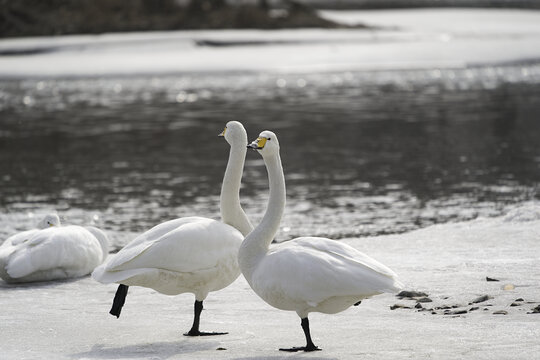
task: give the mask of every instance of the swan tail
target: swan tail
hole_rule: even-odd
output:
[[[120,284],[115,294],[112,307],[109,313],[114,316],[118,318],[120,317],[120,314],[125,302],[125,299],[127,295],[128,291],[128,286]]]
[[[109,250],[109,241],[107,235],[101,230],[97,228],[92,226],[85,227],[98,241],[102,250],[102,258],[100,263],[101,263],[107,258]]]
[[[394,281],[391,287],[388,292],[392,293],[396,293],[400,291],[404,288],[404,284],[401,281],[396,278],[394,278]]]

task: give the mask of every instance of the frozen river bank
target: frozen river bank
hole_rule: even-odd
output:
[[[190,31],[119,34],[107,34],[96,36],[75,36],[16,39],[3,39],[0,43],[0,77],[73,76],[95,76],[141,74],[158,74],[213,71],[271,71],[285,73],[387,69],[461,68],[475,65],[522,61],[537,61],[540,57],[540,14],[534,11],[504,10],[465,10],[440,9],[430,10],[322,12],[326,17],[346,23],[365,23],[375,27],[371,29],[323,30],[311,29],[266,31],[250,30]]]
[[[409,288],[426,292],[433,303],[422,303],[424,308],[433,309],[435,313],[413,309],[389,309],[397,303],[414,308],[416,301],[400,300],[391,295],[378,296],[337,315],[314,314],[311,319],[312,335],[323,351],[312,354],[287,354],[277,351],[279,347],[297,344],[304,340],[296,314],[272,309],[254,294],[242,277],[228,288],[208,296],[202,318],[202,330],[228,331],[230,335],[202,338],[185,338],[181,334],[191,323],[193,297],[189,295],[170,297],[158,294],[148,289],[132,288],[121,317],[117,319],[108,314],[116,286],[104,286],[87,277],[69,282],[15,286],[0,283],[0,347],[3,359],[182,359],[265,359],[306,357],[321,359],[396,359],[423,358],[452,359],[533,359],[540,350],[538,341],[540,314],[529,314],[540,302],[540,274],[538,266],[540,250],[540,210],[538,203],[516,209],[503,217],[454,224],[438,225],[406,234],[343,240],[393,268]],[[444,315],[444,305],[466,312],[456,316]],[[471,301],[482,295],[489,295],[488,301],[470,305]],[[486,282],[486,276],[497,278],[500,282]],[[510,306],[519,298],[524,300],[517,306]],[[506,315],[494,314],[504,310]]]

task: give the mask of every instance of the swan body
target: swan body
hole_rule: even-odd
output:
[[[60,226],[60,220],[56,214],[48,215],[38,224],[38,228],[19,233],[7,239],[0,247],[0,277],[9,283],[15,283],[45,281],[64,279],[88,275],[96,267],[104,261],[108,253],[108,241],[106,235],[100,230],[94,227],[68,226]]]
[[[225,173],[221,192],[220,207],[223,222],[201,217],[185,217],[167,221],[154,227],[137,237],[120,251],[106,263],[95,269],[92,275],[95,280],[104,283],[120,283],[110,313],[119,317],[129,286],[139,286],[151,288],[166,295],[176,295],[182,293],[193,293],[195,297],[195,315],[192,329],[184,335],[192,336],[209,335],[217,335],[223,333],[204,333],[199,331],[199,320],[203,302],[209,292],[220,290],[233,282],[240,274],[237,256],[240,245],[245,235],[251,231],[252,226],[240,205],[239,192],[247,147],[247,133],[240,122],[230,121],[226,126],[222,134],[230,145],[229,159]]]
[[[294,311],[301,317],[307,344],[303,347],[280,350],[293,351],[303,350],[308,351],[320,350],[311,341],[308,317],[309,312],[318,312],[330,314],[338,313],[358,303],[363,299],[386,292],[396,292],[402,287],[395,273],[386,266],[348,245],[334,240],[318,237],[301,237],[270,247],[271,242],[278,230],[285,204],[285,184],[279,152],[279,145],[276,135],[269,131],[265,131],[249,146],[260,151],[268,171],[270,190],[268,207],[261,223],[246,238],[239,249],[239,263],[242,272],[255,293],[272,306],[282,310]]]
[[[160,224],[140,235],[124,248],[106,264],[96,269],[92,276],[101,282],[108,283],[116,282],[129,286],[133,285],[151,288],[166,295],[175,295],[188,292],[194,293],[197,300],[201,301],[205,299],[209,292],[219,290],[229,285],[239,276],[240,272],[237,261],[237,253],[244,236],[233,227],[215,220],[201,217],[186,217],[168,221]]]
[[[296,311],[300,317],[306,317],[309,312],[318,312],[330,314],[341,312],[362,299],[385,292],[391,292],[396,290],[395,286],[394,273],[385,266],[350,246],[333,240],[317,237],[301,237],[281,244],[270,249],[267,254],[260,262],[253,274],[251,280],[255,292],[262,298],[271,305],[282,310]]]

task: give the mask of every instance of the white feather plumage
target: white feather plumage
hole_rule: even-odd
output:
[[[384,265],[350,246],[338,241],[317,237],[301,237],[271,247],[270,244],[277,233],[285,205],[285,184],[279,151],[279,144],[276,134],[265,130],[250,146],[261,153],[268,171],[270,190],[268,207],[262,221],[246,238],[242,244],[239,253],[239,263],[243,274],[255,293],[272,306],[284,310],[294,311],[300,316],[307,343],[305,347],[282,350],[296,351],[300,350],[309,351],[319,350],[312,342],[309,327],[308,315],[311,311],[331,314],[340,312],[366,298],[386,292],[396,292],[401,286],[395,273]]]
[[[0,247],[0,276],[7,282],[14,283],[23,282],[46,281],[78,277],[88,274],[104,261],[108,253],[108,241],[106,235],[99,229],[91,227],[84,227],[72,225],[68,226],[61,226],[57,215],[50,215],[40,222],[40,226],[44,228],[25,231],[8,238]],[[47,224],[46,218],[58,219],[55,223]]]
[[[201,217],[185,217],[164,222],[154,227],[137,237],[106,263],[97,268],[92,274],[93,278],[102,283],[110,283],[115,282],[120,284],[110,313],[118,317],[122,308],[127,291],[127,286],[139,286],[151,288],[163,294],[174,295],[187,292],[196,295],[194,325],[187,335],[191,336],[208,335],[217,333],[201,333],[198,328],[202,302],[210,292],[219,290],[229,285],[240,275],[240,271],[237,258],[238,250],[245,234],[251,231],[252,226],[240,205],[239,193],[245,158],[247,142],[247,133],[240,122],[232,121],[227,123],[225,130],[222,134],[230,145],[229,159],[225,173],[221,192],[220,205],[223,222]]]

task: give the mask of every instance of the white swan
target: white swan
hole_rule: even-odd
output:
[[[78,277],[89,274],[93,269],[104,261],[108,253],[108,241],[106,235],[100,230],[94,227],[68,226],[61,226],[58,214],[51,214],[46,216],[38,224],[38,228],[22,232],[8,238],[0,247],[0,277],[7,282],[12,283],[46,281]]]
[[[315,237],[303,237],[294,239],[271,248],[269,246],[278,230],[285,204],[285,183],[279,151],[279,143],[275,133],[264,130],[256,141],[247,146],[258,150],[263,157],[268,173],[270,192],[267,210],[260,224],[246,237],[239,250],[239,264],[243,274],[255,293],[272,306],[282,310],[296,311],[300,318],[306,339],[306,346],[279,350],[290,351],[312,351],[320,349],[314,345],[310,335],[308,316],[309,312],[318,312],[330,314],[341,312],[352,305],[356,305],[363,299],[380,293],[397,291],[401,286],[395,273],[387,267],[350,246],[330,239]]]
[[[110,314],[119,317],[129,287],[134,285],[151,288],[163,294],[172,295],[189,292],[195,295],[193,326],[185,336],[218,335],[226,333],[205,333],[199,331],[200,314],[203,308],[203,301],[211,291],[217,291],[231,284],[240,274],[237,258],[238,249],[244,237],[253,228],[240,204],[239,194],[247,147],[247,134],[241,123],[232,120],[226,126],[222,134],[230,145],[229,158],[222,185],[220,203],[221,214],[223,222],[201,217],[188,217],[167,221],[156,226],[137,237],[106,263],[96,269],[92,275],[97,281],[104,283],[120,282]]]

